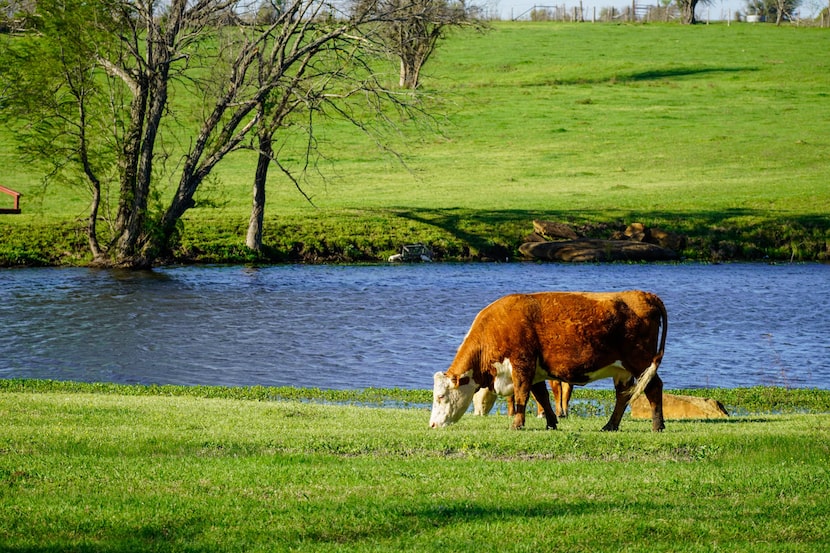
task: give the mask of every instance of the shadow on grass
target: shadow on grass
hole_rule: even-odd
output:
[[[628,81],[644,81],[657,80],[717,73],[737,73],[749,71],[757,71],[758,67],[673,67],[675,68],[656,69],[617,75],[617,80]]]
[[[385,520],[359,520],[351,527],[346,526],[310,528],[300,543],[331,543],[359,545],[363,542],[376,543],[380,540],[389,540],[394,544],[396,536],[423,536],[438,532],[459,532],[459,536],[465,534],[463,528],[487,528],[494,524],[509,524],[512,519],[521,524],[551,524],[552,520],[593,515],[614,507],[602,502],[560,502],[542,501],[531,504],[520,501],[516,505],[502,504],[486,504],[475,500],[453,499],[444,500],[436,499],[431,505],[416,504],[410,507],[390,506]]]
[[[828,234],[830,230],[830,215],[810,214],[796,215],[741,208],[712,211],[689,212],[675,211],[581,211],[559,210],[543,211],[519,210],[481,211],[456,208],[425,210],[400,209],[389,210],[392,216],[437,228],[470,247],[471,253],[486,257],[517,256],[518,247],[533,230],[533,219],[542,219],[568,223],[579,233],[589,238],[609,238],[612,232],[622,230],[631,222],[640,222],[688,237],[687,251],[682,252],[687,258],[701,260],[816,260],[826,258]]]
[[[597,502],[558,502],[544,501],[531,504],[521,501],[515,505],[491,504],[473,500],[451,499],[435,501],[428,505],[421,503],[406,506],[398,504],[384,506],[380,514],[377,505],[349,506],[350,517],[334,516],[330,521],[312,513],[306,525],[273,525],[265,528],[251,540],[252,535],[243,537],[245,547],[258,550],[262,547],[271,550],[300,550],[335,544],[339,547],[350,546],[370,548],[387,542],[393,546],[401,539],[426,539],[435,531],[457,531],[461,536],[465,525],[480,528],[513,520],[520,524],[550,524],[552,520],[595,515],[609,509],[619,509],[624,507],[621,503]],[[202,533],[204,521],[198,521],[193,528],[172,527],[166,528],[166,535],[158,534],[156,528],[126,525],[120,529],[96,534],[87,543],[83,533],[76,533],[72,538],[34,546],[2,547],[3,551],[11,553],[55,553],[69,551],[81,553],[122,553],[143,551],[204,553],[234,550],[238,537],[232,528],[227,528],[227,537],[221,528],[212,530],[212,538],[206,538]],[[209,543],[218,537],[219,543]]]
[[[667,80],[686,77],[692,77],[710,74],[725,73],[738,73],[759,71],[758,67],[753,66],[719,67],[683,66],[636,71],[625,73],[614,73],[610,75],[598,75],[590,78],[580,77],[565,79],[548,79],[532,83],[532,86],[556,86],[609,84]]]

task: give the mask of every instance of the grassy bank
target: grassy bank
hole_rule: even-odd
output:
[[[49,390],[41,383],[3,385],[0,399],[0,550],[9,551],[398,551],[496,550],[513,551],[825,551],[830,544],[830,475],[828,471],[830,414],[751,415],[720,422],[672,421],[662,435],[649,432],[650,422],[625,419],[620,433],[599,433],[603,420],[592,416],[568,418],[556,432],[544,432],[542,422],[532,418],[526,431],[510,432],[505,417],[466,417],[453,427],[438,431],[426,429],[426,409],[394,409],[289,400],[261,401],[192,395],[137,394],[134,387],[100,393]]]
[[[405,167],[351,127],[333,122],[318,127],[326,158],[303,185],[315,204],[310,206],[290,183],[273,174],[265,233],[266,253],[256,260],[243,248],[254,162],[250,152],[236,153],[223,163],[188,215],[175,254],[178,260],[209,262],[282,261],[356,261],[384,259],[407,242],[428,242],[441,259],[512,258],[535,217],[569,222],[596,238],[635,220],[689,236],[684,256],[695,259],[826,259],[830,240],[830,188],[826,175],[830,112],[827,89],[829,35],[825,29],[745,25],[619,25],[499,22],[486,34],[452,34],[428,64],[423,91],[439,115],[440,135],[407,128],[391,139],[405,161]],[[38,174],[15,158],[10,137],[0,129],[0,160],[6,169],[1,183],[24,193],[22,215],[0,215],[0,264],[73,264],[87,261],[84,232],[87,200],[84,190],[42,186]]]

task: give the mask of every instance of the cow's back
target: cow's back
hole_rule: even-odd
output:
[[[584,372],[618,362],[637,375],[651,363],[658,348],[662,304],[655,295],[640,291],[627,291],[610,293],[569,293],[545,292],[530,295],[538,303],[538,313],[534,325],[537,332],[541,358],[549,371],[564,380],[578,383],[584,380]]]
[[[640,291],[619,292],[541,292],[529,294],[514,294],[502,297],[480,311],[458,351],[450,373],[462,374],[469,369],[474,369],[477,382],[488,387],[494,374],[494,364],[511,358],[512,363],[538,360],[552,375],[566,381],[578,383],[584,381],[584,372],[619,362],[637,374],[651,363],[658,346],[661,304],[656,295]]]

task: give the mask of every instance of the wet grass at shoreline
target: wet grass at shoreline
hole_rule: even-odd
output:
[[[335,389],[308,388],[287,386],[255,386],[153,385],[26,379],[0,379],[0,392],[39,393],[84,393],[131,396],[187,397],[253,401],[295,401],[327,404],[395,408],[430,408],[432,401],[432,390],[395,388]],[[709,388],[666,390],[667,393],[713,398],[725,405],[729,411],[746,414],[771,414],[830,413],[830,390],[811,388],[791,388],[768,386],[756,386],[744,388]],[[574,401],[571,411],[576,416],[605,416],[613,408],[614,391],[579,387],[574,391]]]

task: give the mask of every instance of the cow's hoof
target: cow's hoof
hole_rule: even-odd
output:
[[[612,432],[617,431],[619,430],[618,426],[616,426],[609,424],[607,424],[603,427],[602,427],[601,431],[606,432]]]

